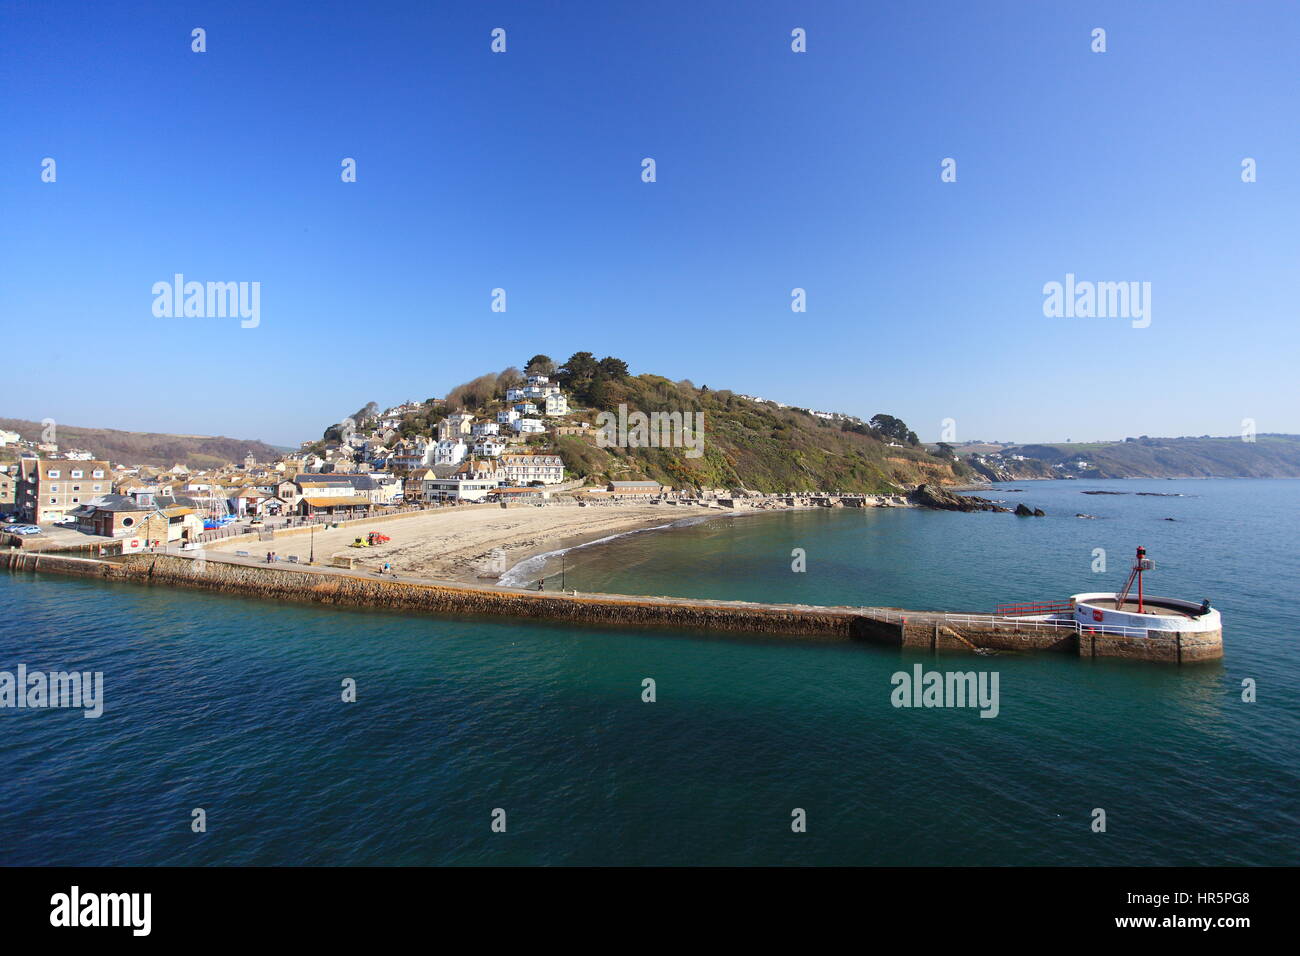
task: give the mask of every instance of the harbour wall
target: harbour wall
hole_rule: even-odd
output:
[[[1070,628],[1033,627],[1012,622],[945,621],[941,614],[852,607],[822,607],[616,595],[545,592],[433,582],[410,582],[333,569],[267,566],[161,554],[142,554],[103,559],[13,551],[0,554],[0,569],[95,577],[110,581],[188,587],[257,598],[453,615],[541,619],[601,626],[624,626],[792,635],[812,639],[865,642],[918,651],[953,651],[1060,652],[1089,657],[1187,663],[1222,657],[1221,631],[1141,637],[1079,633]]]

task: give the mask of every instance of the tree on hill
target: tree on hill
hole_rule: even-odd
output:
[[[498,381],[499,377],[497,373],[487,373],[476,378],[471,381],[457,386],[447,393],[446,402],[448,409],[473,410],[493,400],[498,395]]]
[[[611,356],[607,356],[598,362],[598,375],[604,378],[618,380],[627,378],[629,374],[628,364],[622,360]]]
[[[526,364],[523,371],[527,375],[544,375],[549,376],[555,374],[556,367],[552,359],[548,356],[544,354],[537,354],[530,359]]]
[[[624,361],[612,356],[607,356],[599,360],[590,352],[576,352],[556,372],[560,384],[570,390],[580,403],[600,406],[609,401],[612,394],[618,391],[611,387],[629,378],[628,364]]]
[[[869,425],[876,433],[883,437],[914,446],[920,443],[915,433],[901,420],[891,415],[879,413],[870,420]]]
[[[504,394],[507,389],[518,387],[524,384],[524,374],[516,367],[512,366],[505,369],[498,375],[496,385],[497,397],[504,399]],[[531,374],[548,374],[546,373],[527,373]]]

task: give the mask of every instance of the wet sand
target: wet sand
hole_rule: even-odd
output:
[[[718,510],[654,505],[644,501],[579,507],[575,505],[446,508],[402,518],[314,532],[315,562],[328,565],[336,553],[356,558],[356,567],[378,569],[388,562],[394,572],[455,581],[487,584],[525,558],[633,530],[659,526],[687,518],[721,514]],[[311,534],[295,534],[266,542],[209,544],[210,551],[246,550],[257,557],[272,549],[284,560],[295,555],[305,564],[312,550]],[[391,537],[391,541],[371,547],[353,548],[348,545],[372,530]]]

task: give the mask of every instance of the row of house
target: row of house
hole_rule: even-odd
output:
[[[448,469],[440,468],[430,469],[418,476],[421,500],[430,503],[446,501],[471,501],[538,496],[544,496],[543,487],[563,482],[564,462],[560,455],[536,453],[507,454],[494,458],[469,457]]]

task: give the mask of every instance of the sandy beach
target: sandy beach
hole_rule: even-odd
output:
[[[665,525],[678,520],[721,514],[713,509],[671,507],[641,502],[581,506],[553,505],[542,507],[479,507],[447,508],[402,518],[314,532],[314,551],[317,564],[330,563],[335,553],[355,557],[357,566],[376,570],[388,562],[393,572],[445,580],[486,583],[526,558],[629,531]],[[220,543],[207,546],[216,551],[246,550],[258,555],[273,549],[283,561],[291,555],[306,563],[312,548],[311,534],[278,535],[275,540],[261,543]],[[363,538],[370,529],[391,537],[389,542],[365,548],[348,547],[359,536]]]

